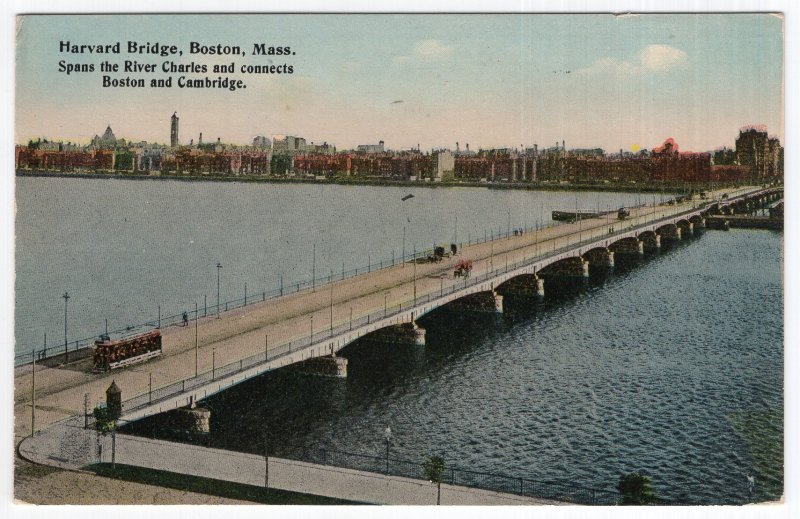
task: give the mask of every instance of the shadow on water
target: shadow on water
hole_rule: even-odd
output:
[[[504,294],[504,314],[478,313],[445,306],[418,319],[426,334],[426,346],[391,344],[363,338],[338,353],[349,360],[347,379],[322,378],[283,368],[236,386],[201,403],[212,410],[210,434],[200,437],[172,431],[166,414],[129,426],[140,433],[261,455],[267,442],[272,456],[293,456],[315,447],[383,456],[383,429],[390,424],[395,437],[391,452],[399,458],[418,460],[430,452],[445,451],[455,465],[527,477],[562,480],[611,489],[624,471],[644,469],[651,472],[660,496],[682,502],[739,504],[748,499],[745,475],[753,474],[757,482],[754,497],[766,499],[781,495],[782,426],[773,416],[781,407],[781,327],[769,320],[780,294],[779,276],[762,268],[776,242],[769,234],[730,233],[697,234],[674,243],[664,242],[659,251],[616,262],[614,269],[590,269],[589,279],[547,280],[544,299]],[[756,307],[729,307],[732,317],[725,322],[707,315],[704,308],[731,295],[730,284],[720,283],[720,270],[751,298],[766,291],[771,296]],[[726,252],[746,241],[750,244],[735,260]],[[685,248],[700,238],[703,247]],[[739,274],[743,260],[750,270]],[[713,339],[720,335],[729,338],[723,343]],[[637,334],[646,325],[648,334]]]

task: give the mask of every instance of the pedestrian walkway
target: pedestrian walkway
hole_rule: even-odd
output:
[[[255,455],[127,435],[117,434],[113,446],[111,435],[100,436],[92,429],[85,429],[83,417],[74,417],[57,424],[20,443],[19,452],[22,457],[32,462],[76,471],[94,463],[112,461],[112,455],[116,463],[244,484],[373,504],[398,505],[435,505],[437,497],[436,485],[425,481],[270,457],[268,464],[263,456]],[[452,485],[441,484],[441,505],[559,505],[564,503]]]

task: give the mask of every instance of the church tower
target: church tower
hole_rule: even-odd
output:
[[[173,148],[178,146],[178,139],[179,119],[176,114],[176,112],[174,112],[171,118],[171,145]]]

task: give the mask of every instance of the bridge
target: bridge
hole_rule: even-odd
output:
[[[731,214],[769,205],[782,197],[782,188],[743,188],[715,201],[693,200],[632,208],[630,218],[618,220],[615,213],[464,247],[458,256],[438,263],[416,260],[223,313],[219,318],[194,316],[189,326],[164,329],[164,356],[141,365],[102,375],[68,365],[36,369],[36,427],[84,412],[105,399],[105,392],[113,380],[122,391],[122,419],[132,421],[173,409],[193,407],[196,402],[263,373],[292,365],[307,371],[336,376],[346,376],[346,360],[335,353],[363,337],[392,342],[424,345],[425,333],[416,320],[440,307],[453,306],[473,311],[503,312],[503,294],[521,293],[543,297],[551,279],[565,277],[588,278],[590,267],[611,267],[623,257],[637,257],[703,228],[708,215]],[[17,368],[15,375],[15,409],[18,437],[30,432],[22,425],[30,422],[31,365]],[[458,258],[471,258],[474,266],[470,277],[453,277],[453,267]]]

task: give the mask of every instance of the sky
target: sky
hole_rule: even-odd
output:
[[[568,148],[600,147],[610,151],[653,148],[672,136],[683,150],[703,151],[733,145],[740,126],[762,124],[783,142],[783,19],[769,14],[650,14],[630,16],[603,14],[543,15],[313,15],[297,15],[120,15],[26,16],[17,19],[15,140],[20,144],[37,137],[86,142],[110,125],[118,138],[169,143],[169,116],[179,113],[181,143],[199,139],[245,144],[257,135],[296,135],[317,143],[325,141],[344,149],[384,140],[388,148],[464,148],[548,146],[565,141]],[[102,88],[100,72],[66,74],[58,70],[59,61],[100,64],[98,55],[59,53],[61,40],[77,44],[122,44],[123,54],[109,56],[114,63],[130,59],[160,65],[167,60],[209,64],[208,77],[219,77],[209,69],[214,64],[292,64],[292,75],[221,74],[245,80],[248,88],[232,92],[227,90]],[[124,52],[127,40],[177,45],[183,56],[129,56]],[[188,54],[191,41],[206,44],[240,45],[249,56],[213,57]],[[255,42],[291,47],[295,56],[250,56]],[[118,73],[115,77],[166,77],[162,74]]]

